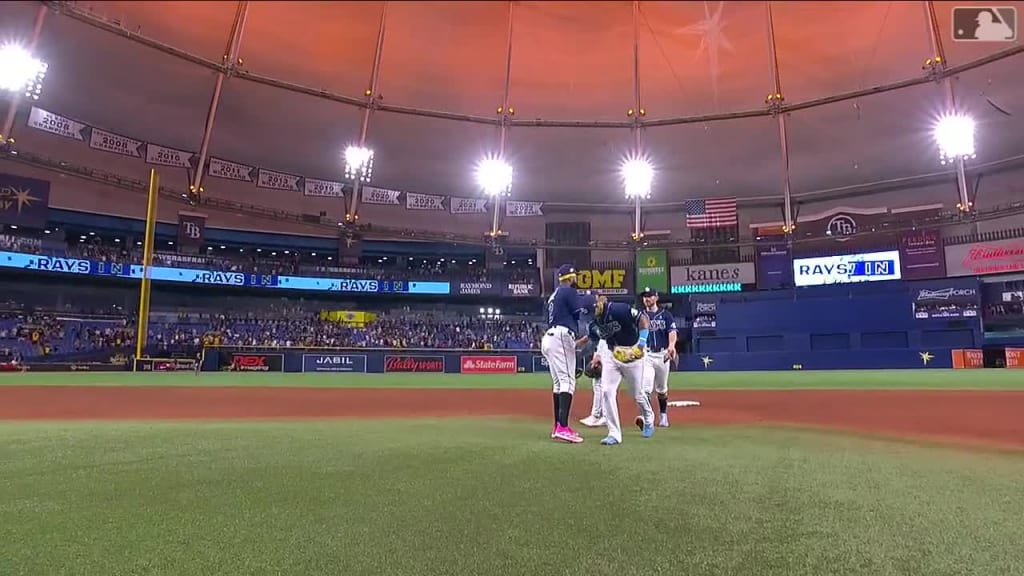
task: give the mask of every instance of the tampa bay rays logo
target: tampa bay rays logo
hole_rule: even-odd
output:
[[[617,321],[612,320],[607,322],[595,322],[595,331],[599,334],[602,339],[607,339],[618,333],[621,329],[621,324]]]

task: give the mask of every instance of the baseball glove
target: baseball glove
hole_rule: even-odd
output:
[[[598,379],[601,377],[602,369],[602,365],[598,362],[593,362],[588,364],[584,372],[586,376],[592,379]]]
[[[631,363],[644,357],[644,350],[637,346],[628,347],[624,346],[616,346],[613,351],[613,357],[620,362],[627,364]]]

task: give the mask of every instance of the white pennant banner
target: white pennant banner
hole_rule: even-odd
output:
[[[88,127],[87,125],[39,108],[33,107],[32,106],[28,120],[28,126],[40,130],[61,136],[81,141],[85,141],[84,133]]]
[[[344,185],[339,182],[329,181],[309,178],[305,178],[304,191],[304,196],[331,197],[344,197]]]
[[[242,164],[211,157],[209,163],[208,174],[212,177],[249,182],[253,181],[252,175],[253,167]]]
[[[259,168],[256,186],[262,188],[289,191],[300,191],[299,185],[300,176]]]
[[[487,213],[487,198],[467,198],[449,197],[450,212],[453,214],[466,214]]]
[[[89,146],[94,149],[105,151],[131,157],[138,158],[142,157],[141,149],[144,144],[142,141],[136,140],[116,134],[95,128],[92,128],[90,137]]]
[[[150,164],[174,167],[191,168],[194,155],[192,153],[152,144],[146,144],[146,162]]]
[[[434,195],[406,192],[406,208],[412,210],[436,210],[441,211],[445,210],[444,202],[445,196]]]
[[[542,208],[543,202],[517,201],[506,201],[506,216],[515,217],[543,216]]]
[[[367,204],[390,205],[400,205],[399,199],[401,192],[399,191],[368,186],[362,187],[361,201]]]

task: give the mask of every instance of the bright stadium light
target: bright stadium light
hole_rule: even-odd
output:
[[[506,194],[510,191],[513,177],[513,168],[503,160],[495,157],[491,157],[483,160],[478,163],[476,169],[476,179],[478,184],[487,196],[498,196]]]
[[[949,114],[939,119],[934,131],[934,137],[939,148],[940,161],[943,165],[954,162],[958,159],[970,159],[976,157],[975,148],[975,122],[967,115]]]
[[[8,44],[0,48],[0,89],[15,93],[23,91],[27,98],[38,99],[48,67],[46,63],[32,56],[30,52],[24,48],[15,44]]]
[[[650,197],[654,174],[654,170],[650,162],[643,158],[637,157],[626,159],[621,168],[621,173],[625,187],[625,193],[628,199],[646,199]]]
[[[352,145],[347,148],[344,153],[345,165],[345,177],[352,180],[358,180],[365,183],[370,182],[372,175],[374,151],[364,146],[358,146]]]

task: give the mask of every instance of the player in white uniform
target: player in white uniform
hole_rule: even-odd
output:
[[[654,414],[643,386],[646,364],[643,359],[649,331],[649,323],[645,314],[626,304],[608,302],[604,296],[598,298],[594,315],[598,331],[608,347],[602,349],[602,369],[601,380],[602,408],[608,431],[607,437],[600,442],[604,445],[617,445],[623,441],[618,409],[617,398],[619,384],[624,379],[631,390],[643,417],[642,437],[649,438],[654,434]]]
[[[657,426],[668,427],[669,423],[667,410],[668,396],[668,382],[670,371],[670,363],[677,360],[676,344],[677,340],[677,325],[670,311],[658,307],[659,296],[657,291],[646,287],[641,294],[645,311],[650,323],[650,330],[648,338],[648,350],[643,360],[647,363],[648,368],[645,372],[644,392],[647,396],[656,391],[660,414]],[[642,429],[643,425],[642,417],[637,416],[636,425]]]
[[[576,374],[576,349],[585,338],[577,339],[576,335],[579,328],[580,311],[594,307],[594,298],[590,296],[581,297],[573,285],[576,278],[576,269],[569,265],[562,265],[558,271],[559,284],[546,303],[546,312],[548,328],[541,340],[541,351],[548,364],[553,383],[553,400],[554,422],[550,438],[567,443],[579,443],[584,441],[569,425],[569,416],[575,388]]]
[[[606,425],[606,420],[603,415],[602,396],[602,388],[600,366],[596,371],[597,377],[592,378],[593,398],[591,411],[589,415],[580,421],[581,424],[588,427],[600,427]],[[608,353],[607,343],[601,339],[595,323],[591,323],[588,338],[591,343],[596,342],[596,348],[590,361],[592,365],[600,365],[602,361],[602,357]]]

